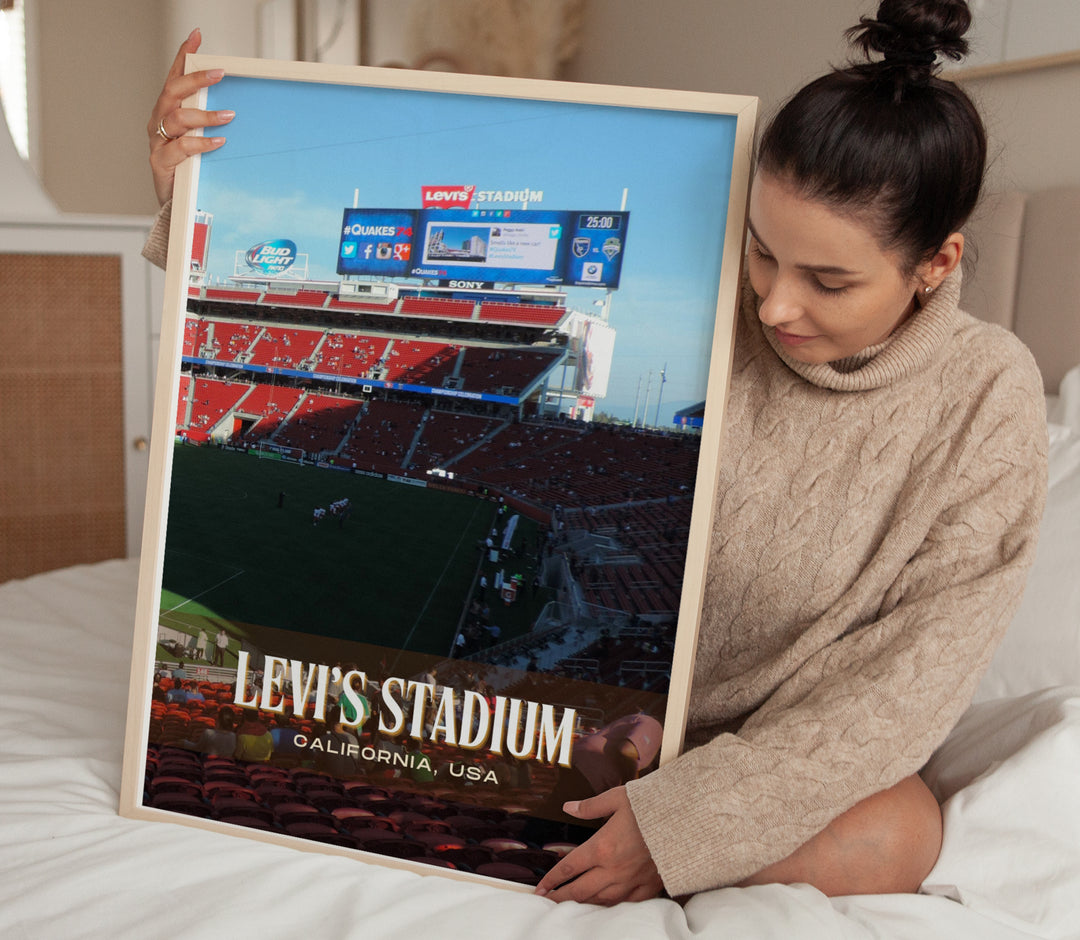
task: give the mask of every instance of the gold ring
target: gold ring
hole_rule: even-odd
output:
[[[164,117],[159,122],[157,133],[164,141],[172,141],[178,139],[179,135],[175,137],[168,135],[164,127]]]

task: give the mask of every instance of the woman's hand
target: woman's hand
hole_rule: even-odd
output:
[[[536,893],[556,901],[569,900],[610,905],[626,900],[639,901],[658,896],[663,886],[660,877],[636,822],[624,787],[619,786],[590,799],[565,804],[563,808],[566,813],[581,819],[595,819],[609,817],[606,823],[583,844],[573,850],[547,873],[537,886]]]
[[[183,42],[170,69],[163,88],[153,108],[147,127],[150,150],[150,162],[158,204],[164,204],[172,195],[176,168],[191,155],[215,150],[225,142],[224,137],[184,136],[190,130],[227,124],[234,116],[234,112],[225,110],[205,111],[181,107],[182,101],[201,88],[215,84],[223,77],[224,71],[220,69],[184,74],[184,62],[186,54],[196,52],[201,44],[201,32],[196,28]]]

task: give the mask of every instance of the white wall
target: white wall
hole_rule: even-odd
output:
[[[1074,0],[967,0],[975,16],[975,32],[976,46],[969,61],[972,66],[1016,60],[1070,51],[1080,48],[1080,5]]]
[[[568,76],[575,80],[711,91],[759,96],[766,112],[802,84],[845,58],[842,30],[856,23],[860,14],[872,11],[874,5],[856,0],[684,0],[662,3],[651,0],[589,0],[586,7],[583,43]]]
[[[658,86],[757,95],[762,101],[761,115],[766,118],[797,87],[848,57],[842,31],[877,9],[875,0],[680,0],[661,4],[650,0],[588,0],[584,42],[569,76],[575,80]],[[984,78],[963,83],[978,103],[988,127],[992,160],[988,180],[989,189],[1032,189],[1080,182],[1080,63]]]
[[[200,27],[204,37],[202,51],[216,54],[249,57],[258,56],[259,35],[257,13],[260,3],[256,0],[158,0],[163,14],[158,45],[163,76],[179,45],[194,27]],[[290,0],[270,0],[268,6],[287,12],[293,8]],[[291,50],[291,43],[287,43],[283,49]]]
[[[31,77],[38,90],[42,184],[63,211],[114,214],[151,214],[157,207],[147,164],[146,121],[180,43],[196,25],[202,27],[205,52],[226,55],[295,58],[296,39],[292,0],[99,0],[37,0],[37,35],[29,38],[36,48],[37,75]],[[336,45],[323,56],[326,61],[355,61],[360,38],[354,6],[350,5]],[[326,39],[335,24],[329,14],[309,25],[309,37]],[[314,11],[337,6],[320,2]]]
[[[146,120],[177,46],[194,25],[202,26],[206,52],[248,56],[256,53],[256,8],[273,9],[284,18],[293,0],[137,0],[36,0],[39,10],[38,46],[43,184],[62,210],[82,212],[149,214],[156,206],[146,164]],[[582,46],[566,77],[576,80],[717,91],[760,96],[765,116],[791,91],[847,56],[841,33],[877,5],[867,0],[587,0]],[[1064,183],[1080,184],[1080,64],[973,81],[970,86],[983,108],[993,138],[993,185],[1027,188]],[[399,0],[371,0],[375,62],[396,53],[410,5]],[[262,45],[277,56],[289,48],[291,37],[262,35]]]
[[[983,112],[991,142],[990,165],[987,184],[989,189],[1018,189],[1026,191],[1061,185],[1080,185],[1080,94],[1080,62],[1048,68],[983,78],[963,83]]]
[[[179,44],[196,25],[202,29],[204,40],[203,52],[223,55],[291,60],[298,58],[337,64],[355,64],[359,61],[360,29],[358,3],[333,0],[309,0],[301,11],[294,0],[162,0],[164,19],[162,33],[166,63],[172,59]]]
[[[144,214],[157,208],[146,164],[148,148],[145,128],[149,112],[164,77],[158,55],[159,5],[141,0],[36,0],[38,36],[28,38],[36,45],[41,175],[46,189],[61,210],[113,214]]]

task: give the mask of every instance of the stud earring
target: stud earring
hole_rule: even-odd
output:
[[[924,286],[923,290],[925,294],[929,294],[933,292],[933,287],[929,286]]]

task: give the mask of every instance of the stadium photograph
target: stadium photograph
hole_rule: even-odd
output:
[[[210,90],[209,106],[236,109],[225,148],[201,158],[182,311],[176,330],[176,391],[145,798],[147,805],[220,819],[206,788],[229,794],[230,821],[371,850],[436,857],[396,814],[472,818],[474,835],[438,826],[422,829],[474,845],[476,832],[520,842],[536,874],[588,833],[559,812],[562,799],[595,792],[656,766],[674,656],[710,365],[734,133],[731,116],[228,77]],[[305,807],[284,820],[258,786]],[[442,856],[469,870],[495,853],[461,851]],[[197,774],[200,791],[152,782]],[[486,727],[490,748],[458,744]]]

